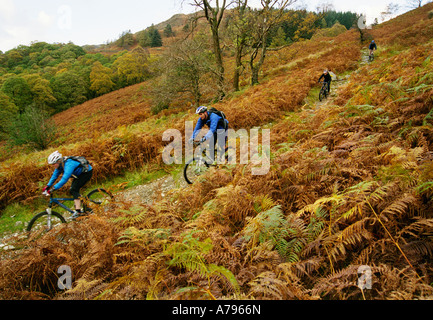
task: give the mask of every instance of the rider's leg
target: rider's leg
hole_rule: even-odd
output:
[[[226,160],[226,153],[228,149],[228,130],[221,129],[217,129],[217,144],[218,142],[217,151],[217,159],[219,164],[225,164]]]
[[[80,190],[91,178],[93,173],[93,169],[92,171],[84,173],[81,174],[78,178],[74,179],[71,185],[70,192],[74,199],[74,205],[75,209],[78,213],[82,211],[82,206],[80,198]]]

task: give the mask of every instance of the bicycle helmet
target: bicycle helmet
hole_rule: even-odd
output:
[[[57,151],[55,151],[55,152],[51,154],[48,158],[48,163],[50,164],[54,164],[58,162],[58,161],[62,159],[62,154],[61,154]]]
[[[207,107],[203,106],[200,106],[198,109],[197,107],[196,114],[200,114],[205,112],[207,111]]]

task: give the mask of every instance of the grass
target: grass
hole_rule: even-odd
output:
[[[33,213],[32,206],[26,205],[19,203],[13,203],[3,210],[2,214],[0,218],[0,236],[3,236],[23,231],[26,227],[26,223],[33,217]]]

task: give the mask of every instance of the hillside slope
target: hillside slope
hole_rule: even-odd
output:
[[[433,89],[433,19],[428,19],[433,3],[377,27],[371,31],[380,48],[375,62],[361,65],[363,48],[359,44],[357,31],[350,31],[335,38],[323,38],[294,45],[270,57],[266,66],[266,80],[232,99],[218,103],[216,107],[225,111],[235,129],[250,129],[257,126],[271,128],[271,169],[266,176],[253,176],[250,164],[210,171],[205,178],[191,186],[171,191],[160,201],[148,204],[117,202],[107,211],[64,226],[40,239],[21,242],[22,250],[0,261],[0,297],[23,299],[358,299],[431,299],[433,295],[432,243],[433,219],[432,213]],[[196,120],[191,111],[145,121],[89,139],[81,144],[61,146],[67,151],[84,153],[95,160],[97,178],[137,168],[143,163],[158,163],[162,146],[161,133],[168,128],[183,129],[185,120]],[[314,106],[305,102],[317,91],[317,79],[325,66],[338,74],[349,73],[348,84],[340,87],[334,100]],[[58,265],[69,265],[74,273],[73,289],[62,293],[56,289]],[[371,271],[371,286],[357,287],[358,271],[361,266]],[[34,181],[27,167],[23,164],[20,169],[28,180]],[[16,186],[16,180],[3,180],[3,188]]]

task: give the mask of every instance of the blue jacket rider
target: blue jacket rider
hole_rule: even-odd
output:
[[[48,194],[63,187],[71,177],[73,181],[71,185],[70,192],[74,199],[75,211],[73,218],[76,218],[82,212],[80,196],[80,189],[91,179],[93,171],[92,167],[89,163],[87,172],[83,172],[83,168],[80,162],[73,159],[64,158],[57,150],[48,157],[48,163],[54,166],[55,169],[50,180],[45,188],[43,188],[43,192],[48,192]],[[58,179],[62,175],[61,179],[56,185],[55,183]]]
[[[189,141],[193,141],[197,137],[201,130],[205,125],[209,127],[209,132],[201,139],[201,143],[210,139],[213,138],[213,147],[215,148],[216,143],[218,138],[218,147],[222,150],[224,150],[227,137],[228,120],[224,118],[226,125],[225,127],[222,121],[224,119],[214,112],[209,112],[206,106],[201,106],[195,111],[200,117],[194,130],[192,137]],[[224,135],[219,137],[218,131],[224,130]],[[210,153],[211,159],[214,159],[213,155],[214,151]],[[225,137],[222,139],[220,138]]]

